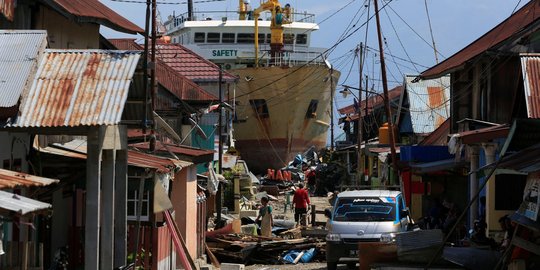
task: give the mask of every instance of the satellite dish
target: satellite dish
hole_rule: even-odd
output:
[[[195,129],[198,135],[202,137],[205,140],[209,139],[208,138],[204,131],[202,129],[198,124],[196,121],[191,118],[188,118],[193,128],[192,129],[192,130]]]

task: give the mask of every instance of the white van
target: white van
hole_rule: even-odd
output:
[[[383,190],[358,190],[356,191],[346,191],[338,194],[334,204],[330,221],[329,230],[326,239],[326,250],[327,268],[330,270],[336,269],[338,263],[346,263],[350,268],[354,268],[359,259],[358,252],[358,242],[378,242],[382,241],[387,242],[393,241],[396,233],[406,231],[410,222],[408,210],[405,206],[405,202],[401,192],[397,191]]]

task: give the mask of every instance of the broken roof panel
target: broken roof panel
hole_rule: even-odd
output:
[[[98,0],[42,0],[61,13],[68,17],[75,16],[75,21],[81,23],[93,22],[110,28],[117,31],[134,34],[141,33],[139,34],[144,34],[144,30],[109,8]]]
[[[17,104],[22,93],[31,78],[31,73],[35,71],[39,57],[47,45],[47,32],[44,30],[0,30],[0,107],[13,107]]]
[[[0,190],[0,209],[2,209],[18,213],[18,214],[23,215],[33,212],[51,208],[53,206],[50,204],[31,199],[20,195],[7,192]]]
[[[20,114],[13,126],[18,127],[45,127],[105,125],[119,124],[127,98],[129,87],[140,56],[140,52],[124,51],[82,50],[46,50],[42,59],[39,64],[38,69],[31,88],[23,94],[20,109]]]
[[[12,171],[3,169],[0,169],[0,189],[19,187],[44,186],[59,182],[59,180],[36,176],[25,173]]]
[[[522,71],[524,83],[524,87],[526,98],[527,113],[529,118],[540,118],[540,54],[523,54],[521,58]]]
[[[531,1],[515,13],[485,34],[461,50],[445,60],[423,72],[420,76],[424,78],[433,78],[447,74],[463,65],[477,56],[497,46],[501,43],[528,27],[540,17],[540,12],[535,12],[540,6],[540,1]]]
[[[408,109],[411,119],[413,131],[416,134],[428,134],[432,132],[445,122],[450,115],[450,76],[445,76],[437,79],[427,80],[422,80],[412,83],[416,76],[406,76],[406,88],[409,105]]]

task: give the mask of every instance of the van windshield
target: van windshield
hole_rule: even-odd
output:
[[[396,216],[395,205],[395,198],[389,197],[364,197],[360,198],[340,198],[337,203],[333,219],[335,221],[394,221]]]

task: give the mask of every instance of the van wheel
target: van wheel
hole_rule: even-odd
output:
[[[353,263],[347,263],[347,267],[350,269],[359,269],[356,267],[356,263],[352,262]]]
[[[337,262],[327,262],[327,269],[330,270],[337,270]]]

